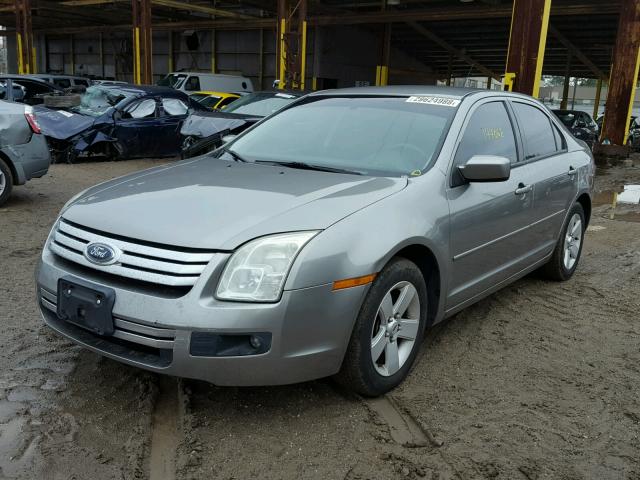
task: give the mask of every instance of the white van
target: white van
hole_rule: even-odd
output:
[[[216,74],[199,72],[173,72],[168,74],[157,83],[161,86],[169,86],[186,93],[200,91],[239,92],[253,92],[254,90],[252,82],[249,78],[237,75]]]

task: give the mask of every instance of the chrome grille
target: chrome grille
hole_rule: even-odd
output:
[[[154,327],[142,324],[114,316],[114,332],[112,336],[119,339],[138,344],[159,349],[173,349],[176,332],[172,329]],[[57,294],[40,287],[40,299],[43,306],[55,314],[57,314]]]
[[[90,231],[61,219],[57,225],[50,243],[50,248],[53,253],[69,261],[100,271],[128,278],[158,284],[175,287],[193,286],[203,271],[214,256],[215,252],[195,253],[149,246],[130,240],[115,239],[105,235]],[[122,253],[115,264],[109,265],[99,265],[89,261],[84,255],[85,247],[92,242],[106,243],[118,248]]]

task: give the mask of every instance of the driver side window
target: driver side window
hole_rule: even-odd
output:
[[[155,117],[156,107],[156,103],[154,99],[147,99],[135,102],[125,107],[122,117],[125,119],[132,119],[151,118]]]
[[[453,167],[453,186],[461,185],[464,181],[457,167],[466,164],[470,158],[476,155],[494,155],[508,158],[512,164],[517,162],[517,152],[515,136],[511,122],[503,101],[496,101],[483,104],[473,112],[464,132],[463,136],[455,155]]]

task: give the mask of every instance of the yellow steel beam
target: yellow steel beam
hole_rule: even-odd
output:
[[[301,57],[300,82],[300,91],[305,89],[306,62],[306,58],[307,36],[307,21],[305,20],[303,21],[302,34]]]
[[[279,61],[280,68],[279,69],[279,80],[278,89],[285,89],[285,81],[286,59],[286,46],[285,42],[286,20],[282,17],[280,26],[279,51],[280,58]]]
[[[638,77],[640,70],[640,48],[639,46],[636,58],[636,63],[635,70],[633,78],[634,80],[633,88],[631,90],[631,97],[630,97],[626,123],[625,124],[625,142],[629,136],[630,126],[630,122],[635,99],[636,89],[638,81]]]
[[[551,6],[551,0],[545,0],[542,18],[542,23],[539,42],[538,55],[536,65],[535,75],[532,95],[534,98],[538,98],[544,60],[545,51]]]

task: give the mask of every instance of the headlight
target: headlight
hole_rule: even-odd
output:
[[[287,276],[295,258],[304,246],[308,242],[319,232],[316,231],[299,232],[273,235],[256,239],[244,245],[234,253],[225,268],[218,284],[216,295],[217,299],[256,302],[271,302],[276,301],[280,298]]]

